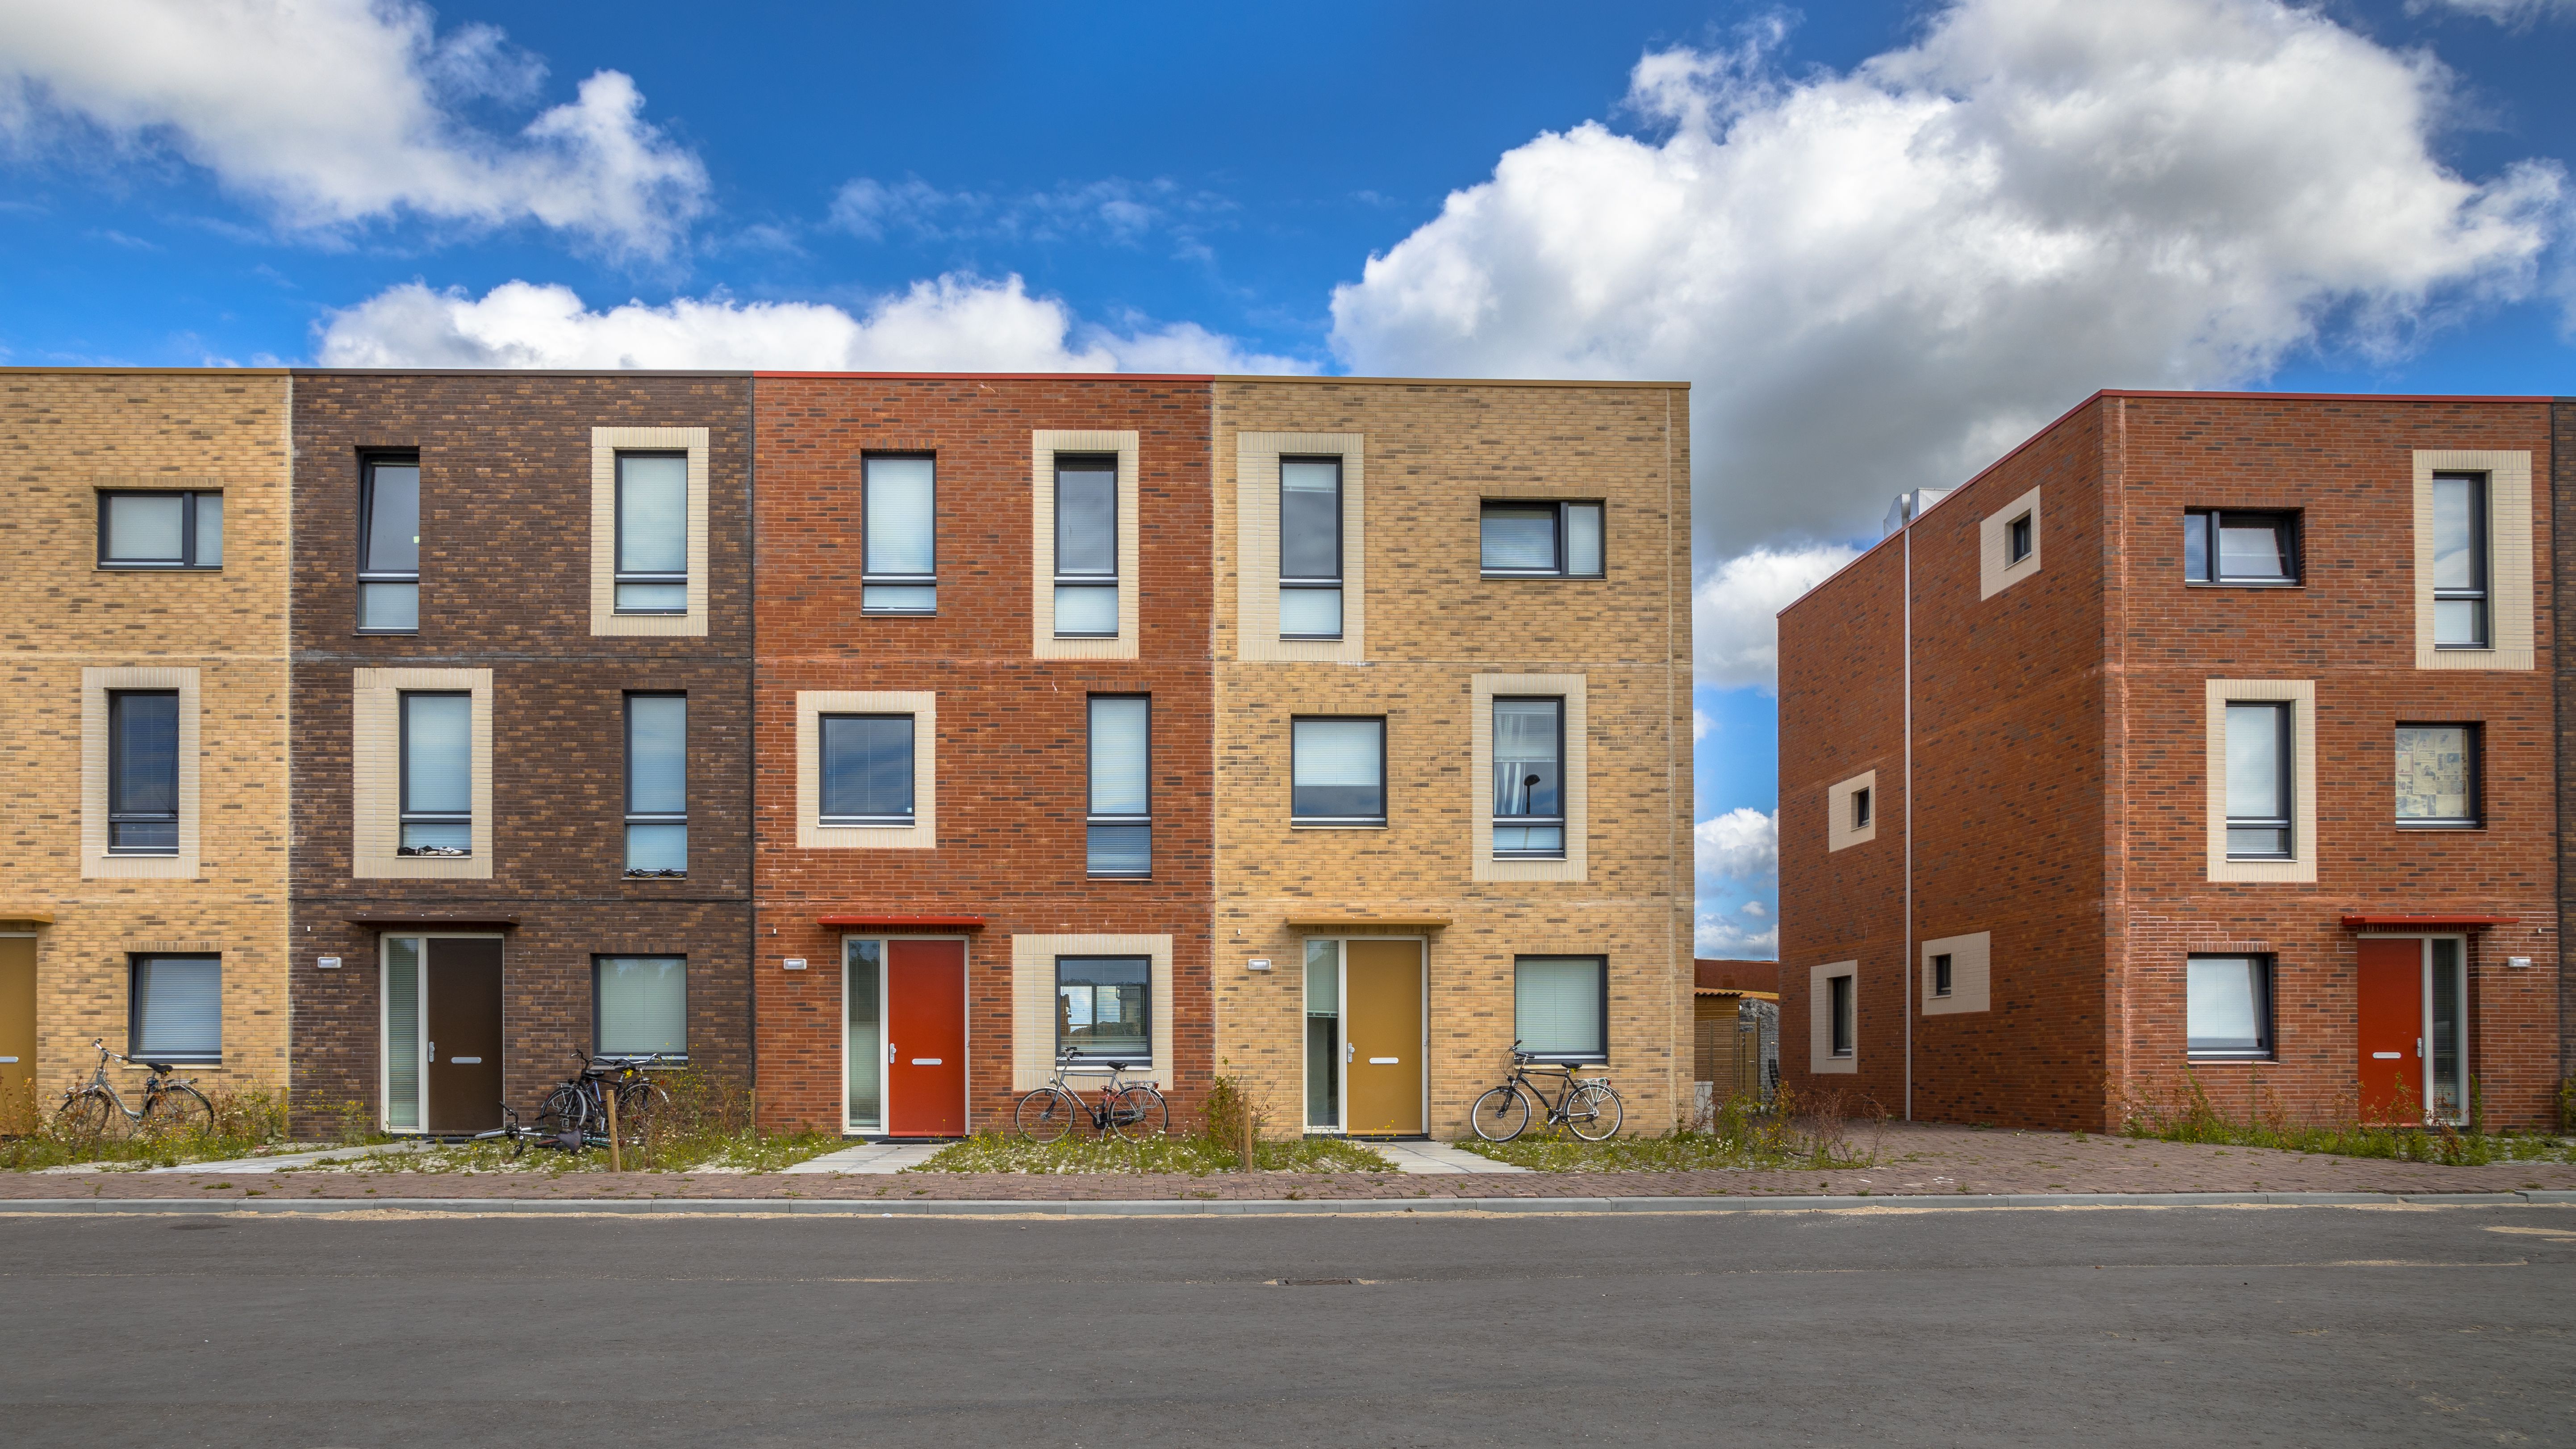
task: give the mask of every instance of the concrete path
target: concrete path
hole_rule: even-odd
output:
[[[1505,1174],[1528,1173],[1531,1169],[1491,1160],[1463,1150],[1455,1145],[1433,1141],[1387,1141],[1371,1140],[1366,1145],[1395,1162],[1400,1171],[1413,1174]]]
[[[861,1143],[789,1166],[782,1171],[787,1175],[847,1174],[888,1175],[922,1163],[947,1144],[943,1142],[875,1142]]]
[[[145,1175],[184,1173],[272,1173],[283,1169],[304,1167],[323,1162],[349,1160],[391,1153],[420,1151],[431,1144],[416,1139],[296,1153],[190,1163],[176,1166],[144,1169]]]

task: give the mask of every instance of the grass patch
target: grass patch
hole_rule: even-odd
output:
[[[272,1153],[291,1148],[285,1141],[287,1116],[283,1103],[265,1091],[213,1087],[206,1093],[214,1111],[211,1124],[182,1131],[137,1132],[121,1119],[112,1122],[106,1135],[86,1140],[65,1131],[53,1113],[36,1107],[32,1085],[0,1104],[0,1170],[25,1170],[91,1164],[106,1170],[134,1170]],[[131,1105],[141,1105],[140,1080],[129,1091]],[[118,1082],[121,1092],[130,1084]]]
[[[1494,1143],[1471,1137],[1456,1143],[1461,1149],[1491,1160],[1544,1172],[1655,1172],[1715,1169],[1790,1169],[1825,1170],[1876,1166],[1886,1115],[1864,1100],[1857,1116],[1839,1091],[1804,1100],[1784,1089],[1772,1108],[1738,1097],[1716,1107],[1692,1125],[1657,1136],[1624,1136],[1588,1143],[1561,1130],[1529,1131],[1507,1143]],[[1855,1141],[1851,1129],[1855,1119],[1863,1124],[1868,1141]]]
[[[1172,1173],[1199,1176],[1241,1170],[1240,1149],[1213,1136],[1166,1136],[1138,1142],[1073,1135],[1043,1145],[1009,1134],[986,1132],[947,1146],[909,1171],[935,1173]],[[1338,1138],[1299,1138],[1258,1142],[1254,1153],[1259,1170],[1319,1173],[1396,1171],[1395,1164],[1365,1145]]]
[[[2368,1124],[2358,1121],[2357,1109],[2341,1122],[2305,1123],[2289,1121],[2274,1101],[2267,1110],[2259,1077],[2253,1084],[2247,1116],[2234,1119],[2212,1105],[2196,1074],[2188,1072],[2163,1101],[2131,1102],[2122,1129],[2132,1138],[2264,1148],[2358,1158],[2478,1166],[2507,1162],[2576,1162],[2576,1141],[2540,1134],[2484,1132],[2476,1082],[2472,1080],[2470,1124],[2463,1128],[2445,1124],[2416,1128]],[[2395,1106],[2400,1115],[2413,1115],[2413,1101],[2402,1098]]]
[[[621,1153],[627,1171],[770,1173],[850,1144],[838,1134],[819,1131],[780,1133],[763,1130],[754,1123],[750,1093],[742,1082],[693,1068],[652,1074],[669,1100],[649,1117],[644,1128]],[[514,1157],[511,1142],[495,1140],[447,1144],[317,1164],[299,1171],[441,1173],[511,1173],[556,1175],[611,1171],[611,1156],[604,1146],[570,1151],[529,1142]]]

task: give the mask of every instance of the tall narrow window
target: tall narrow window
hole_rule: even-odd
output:
[[[472,697],[466,693],[405,692],[401,696],[400,836],[397,854],[405,856],[463,857],[472,854]]]
[[[683,877],[687,874],[688,836],[686,787],[687,697],[680,694],[631,694],[626,697],[625,875],[638,878]]]
[[[1937,998],[1946,998],[1953,995],[1953,955],[1949,953],[1939,953],[1932,956],[1932,995]]]
[[[119,855],[177,855],[179,844],[179,694],[175,691],[110,691],[108,699],[108,852]]]
[[[684,453],[620,453],[616,457],[616,507],[615,612],[623,614],[685,614],[688,610],[688,456]]]
[[[927,457],[870,456],[864,462],[864,495],[862,612],[884,614],[935,614],[937,605],[935,534],[935,461]]]
[[[2031,556],[2035,542],[2035,520],[2033,515],[2024,514],[2010,521],[2006,528],[2007,550],[2006,564],[2017,564]]]
[[[1868,829],[1874,820],[1874,791],[1868,787],[1861,787],[1852,792],[1850,798],[1850,829],[1857,831]]]
[[[1598,578],[1604,575],[1603,504],[1596,502],[1548,502],[1488,501],[1481,506],[1481,570],[1486,576]]]
[[[1055,520],[1055,634],[1060,637],[1117,637],[1119,630],[1117,459],[1059,456],[1056,463]]]
[[[2271,958],[2262,956],[2195,956],[2187,959],[2186,1000],[2186,1050],[2189,1057],[2223,1059],[2260,1059],[2272,1056]]]
[[[2185,514],[2185,568],[2186,582],[2251,586],[2280,586],[2298,583],[2297,514],[2192,509]]]
[[[617,1056],[659,1055],[671,1062],[685,1062],[688,1054],[685,956],[603,956],[594,959],[594,1040],[598,1054]]]
[[[221,567],[223,550],[223,495],[219,492],[150,491],[146,492],[104,492],[99,495],[98,564],[102,568],[135,569],[213,569]]]
[[[2487,478],[2479,474],[2436,474],[2432,486],[2434,633],[2437,648],[2488,648],[2491,643],[2490,613]]]
[[[1152,1062],[1150,980],[1151,960],[1143,957],[1060,957],[1057,962],[1059,1010],[1057,1040],[1058,1057],[1109,1060],[1140,1066]]]
[[[2399,725],[2395,732],[2396,780],[2396,822],[2400,827],[2434,828],[2474,827],[2480,823],[2479,772],[2480,732],[2476,725]]]
[[[1087,818],[1087,859],[1089,875],[1141,877],[1151,873],[1150,740],[1150,699],[1143,696],[1092,696],[1089,700],[1089,760]]]
[[[2291,706],[2285,702],[2230,702],[2226,708],[2226,820],[2227,854],[2230,859],[2286,859],[2293,858]]]
[[[1300,718],[1292,721],[1292,818],[1296,823],[1331,825],[1384,825],[1387,818],[1385,779],[1385,721],[1381,718]]]
[[[1515,960],[1515,1030],[1520,1049],[1544,1060],[1564,1062],[1599,1062],[1607,1060],[1606,1026],[1607,990],[1606,959],[1599,957],[1522,957]]]
[[[369,459],[363,468],[361,501],[358,626],[361,632],[417,633],[419,613],[421,497],[418,459]]]
[[[1829,1044],[1830,1055],[1837,1058],[1851,1057],[1855,1055],[1856,1019],[1855,976],[1846,974],[1828,978]]]
[[[1495,699],[1493,703],[1493,853],[1498,858],[1563,858],[1565,850],[1563,699]]]
[[[132,957],[128,1056],[163,1063],[220,1063],[222,1056],[221,957],[210,955],[147,955]]]
[[[819,717],[820,783],[819,820],[826,825],[909,826],[915,822],[914,715],[826,715]]]
[[[1278,613],[1282,638],[1331,640],[1343,637],[1342,470],[1340,458],[1286,458],[1281,461],[1280,537],[1281,591]]]

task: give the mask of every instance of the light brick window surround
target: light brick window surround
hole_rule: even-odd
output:
[[[1811,967],[1808,1006],[1811,1052],[1811,1071],[1819,1074],[1857,1074],[1857,1043],[1859,1012],[1857,993],[1857,961],[1844,961]],[[1850,977],[1853,1024],[1853,1050],[1849,1055],[1837,1056],[1832,1051],[1831,993],[1830,984],[1837,977]]]
[[[2412,495],[2415,617],[2415,662],[2418,669],[2529,670],[2536,668],[2534,532],[2531,455],[2523,451],[2421,450],[2412,453],[2413,487]],[[2486,479],[2489,625],[2489,649],[2435,647],[2434,478],[2437,473],[2481,474]]]
[[[2206,880],[2215,883],[2315,883],[2317,879],[2317,773],[2315,731],[2316,696],[2314,680],[2205,680],[2206,740]],[[2288,702],[2292,716],[2291,855],[2289,859],[2229,859],[2227,835],[2227,706],[2231,703]]]
[[[796,696],[796,811],[798,848],[808,849],[934,849],[937,844],[937,693],[930,691],[799,691]],[[912,717],[914,812],[912,825],[826,825],[820,818],[822,715],[908,715]]]
[[[1981,932],[1926,940],[1920,943],[1921,1009],[1924,1016],[1984,1012],[1990,1010],[1991,932]],[[1945,956],[1950,962],[1948,995],[1939,995],[1939,974],[1936,958]]]
[[[1241,432],[1237,436],[1237,658],[1246,661],[1360,662],[1366,660],[1364,559],[1365,435],[1356,433]],[[1334,457],[1340,459],[1342,526],[1342,633],[1339,639],[1281,639],[1279,622],[1281,564],[1281,457]]]
[[[1980,599],[1987,599],[2037,573],[2041,569],[2043,526],[2041,515],[2041,490],[2035,487],[1985,518],[1980,523]],[[2027,554],[2017,560],[2012,557],[2014,524],[2027,520]]]
[[[1588,880],[1588,720],[1586,676],[1578,674],[1546,675],[1477,674],[1472,679],[1470,802],[1472,829],[1471,881],[1478,882],[1542,881],[1580,883]],[[1562,699],[1564,852],[1559,859],[1496,859],[1494,852],[1494,699],[1499,696],[1557,697]]]
[[[1167,1089],[1172,1085],[1174,1068],[1172,938],[1169,934],[1048,934],[1011,937],[1011,1023],[1013,1092],[1026,1092],[1047,1085],[1056,1066],[1058,1011],[1057,965],[1059,957],[1145,957],[1150,959],[1150,1035],[1153,1060],[1149,1068],[1129,1068],[1127,1081],[1155,1081]]]
[[[710,542],[708,458],[710,429],[703,427],[598,427],[591,430],[592,468],[591,472],[590,633],[594,636],[706,637],[709,632],[709,590]],[[621,614],[616,611],[617,455],[621,452],[685,452],[687,461],[686,540],[687,557],[686,612],[678,614]]]
[[[494,874],[493,670],[487,669],[385,668],[352,671],[352,877],[364,879],[492,879]],[[402,695],[408,692],[457,692],[471,695],[471,848],[467,857],[401,856]]]
[[[83,879],[194,879],[200,868],[199,752],[199,670],[193,667],[142,667],[134,668],[86,668],[82,670],[80,860]],[[175,855],[110,854],[109,844],[110,694],[126,690],[170,690],[178,695],[178,837]]]
[[[1828,792],[1828,825],[1827,840],[1829,853],[1874,841],[1883,802],[1877,791],[1876,773],[1873,769],[1830,786]],[[1855,824],[1855,797],[1863,791],[1869,792],[1870,812],[1866,824]]]
[[[1032,432],[1032,651],[1038,659],[1137,659],[1139,655],[1140,604],[1139,433],[1135,431],[1036,430]],[[1114,637],[1056,638],[1055,593],[1056,472],[1058,455],[1116,455],[1117,467],[1118,634]]]

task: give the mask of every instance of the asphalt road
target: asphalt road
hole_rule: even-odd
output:
[[[2576,1444],[2576,1207],[2280,1207],[1457,1218],[1071,1220],[20,1217],[0,1219],[0,1440],[12,1445],[800,1445],[1525,1444]]]

